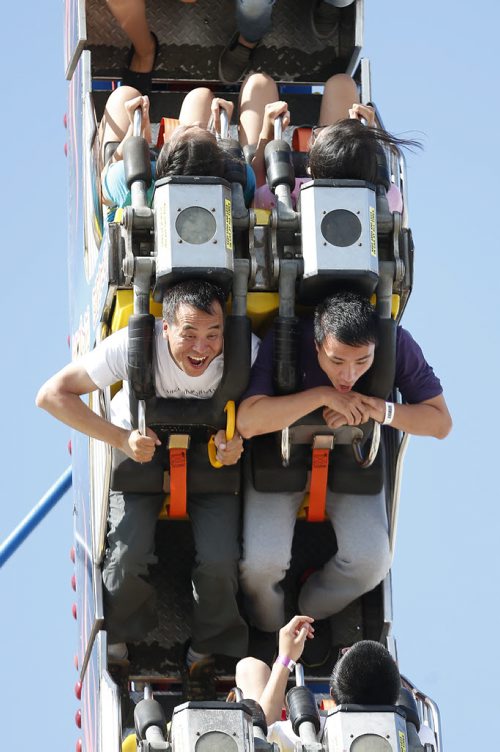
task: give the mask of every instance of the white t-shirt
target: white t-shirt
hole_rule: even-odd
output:
[[[296,743],[301,741],[293,731],[290,720],[278,721],[272,724],[268,728],[267,738],[269,742],[278,744],[280,752],[295,752],[296,748]],[[422,744],[431,743],[434,747],[436,744],[436,738],[434,732],[427,726],[421,724],[418,735]],[[320,715],[320,733],[318,737],[320,740],[323,734],[327,716]]]
[[[153,351],[153,374],[156,396],[166,398],[185,398],[206,399],[212,397],[222,377],[224,361],[222,354],[213,359],[203,373],[198,376],[190,376],[180,369],[171,356],[167,341],[163,336],[162,318],[155,321],[155,339]],[[124,428],[131,429],[129,402],[129,386],[127,381],[128,331],[126,327],[108,337],[93,350],[84,356],[81,361],[90,378],[101,389],[123,380],[123,388],[116,394],[111,403],[111,422]],[[255,360],[260,342],[259,338],[252,334],[252,344],[251,363]]]
[[[295,752],[296,748],[296,743],[300,742],[300,738],[293,732],[291,721],[287,720],[285,721],[278,721],[268,726],[268,732],[267,736],[268,742],[274,743],[278,745],[280,752]],[[326,716],[320,715],[320,733],[318,738],[321,738],[326,721]]]

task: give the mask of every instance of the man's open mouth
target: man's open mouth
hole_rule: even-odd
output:
[[[196,357],[194,356],[188,356],[188,361],[189,359],[190,365],[194,368],[201,368],[205,363],[207,359],[207,356]]]
[[[345,385],[341,384],[337,386],[337,390],[341,392],[347,392],[351,391],[352,387],[351,385]]]

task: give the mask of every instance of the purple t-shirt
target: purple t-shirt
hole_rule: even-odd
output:
[[[396,344],[396,362],[394,386],[398,388],[405,403],[417,404],[437,396],[443,392],[440,381],[435,375],[432,368],[425,359],[421,349],[407,330],[398,325]],[[320,386],[332,386],[329,378],[321,368],[318,362],[313,333],[313,319],[301,320],[300,327],[299,350],[299,371],[301,378],[301,391]],[[241,400],[257,395],[273,396],[275,394],[272,377],[272,358],[273,338],[271,330],[264,338],[260,346],[258,356],[252,368],[249,386]]]

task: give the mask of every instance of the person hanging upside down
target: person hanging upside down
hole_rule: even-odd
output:
[[[300,387],[295,394],[277,397],[273,384],[273,335],[270,331],[264,338],[252,370],[249,388],[243,396],[237,414],[237,429],[246,438],[281,430],[321,407],[325,423],[332,428],[365,423],[370,419],[407,433],[443,439],[451,430],[451,421],[440,383],[415,340],[400,325],[397,331],[394,387],[400,390],[403,404],[393,404],[355,391],[357,382],[373,363],[377,345],[378,315],[369,301],[357,293],[337,292],[316,307],[314,318],[301,320],[298,346]],[[331,645],[328,635],[329,624],[326,620],[382,581],[391,566],[385,494],[383,486],[378,494],[327,493],[326,511],[336,535],[338,550],[320,570],[313,573],[301,587],[298,602],[300,611],[323,621],[315,626],[325,632],[324,649],[309,665],[321,665],[327,660]],[[296,517],[305,492],[266,493],[257,491],[248,476],[244,497],[243,554],[240,564],[240,579],[250,623],[263,632],[275,632],[284,621],[284,595],[280,584],[290,565],[292,541]]]

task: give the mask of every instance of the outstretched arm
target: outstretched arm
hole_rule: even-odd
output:
[[[298,615],[293,617],[291,621],[280,630],[279,637],[279,656],[272,669],[270,677],[262,694],[259,701],[265,714],[268,725],[277,721],[281,718],[281,712],[284,702],[285,693],[290,671],[280,660],[280,658],[291,659],[296,662],[302,654],[306,639],[314,638],[314,629],[312,625],[314,619],[308,616]]]
[[[98,388],[82,365],[77,362],[68,365],[49,379],[40,389],[36,398],[36,405],[46,410],[58,419],[73,428],[89,436],[105,442],[122,451],[131,458],[139,462],[147,462],[151,460],[156,446],[161,443],[155,433],[149,429],[146,436],[140,435],[138,431],[131,431],[115,425],[96,414],[81,400],[81,395],[89,393]]]

